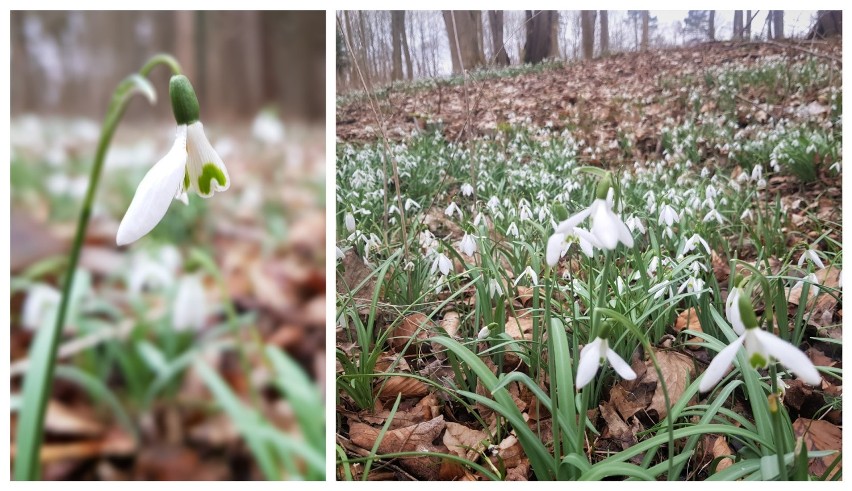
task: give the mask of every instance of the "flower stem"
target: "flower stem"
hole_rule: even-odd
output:
[[[23,405],[16,431],[16,451],[14,474],[16,480],[40,480],[40,449],[44,433],[44,424],[47,402],[51,392],[58,345],[65,322],[75,275],[103,165],[112,137],[133,95],[148,80],[140,79],[139,74],[133,74],[119,84],[114,93],[105,117],[90,176],[88,188],[84,198],[69,256],[63,286],[61,299],[55,322],[51,329],[43,329],[38,332],[31,348],[29,357],[31,364],[23,383]],[[144,77],[158,64],[168,64],[173,70],[180,69],[175,59],[167,55],[156,55],[139,71]]]
[[[155,66],[162,64],[167,65],[170,69],[173,75],[178,75],[182,73],[180,65],[176,59],[172,56],[167,54],[158,54],[154,56],[140,69],[139,74],[146,78]]]

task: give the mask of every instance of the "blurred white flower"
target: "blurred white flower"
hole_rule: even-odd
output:
[[[493,278],[491,278],[488,285],[489,295],[492,299],[503,295],[503,290],[501,285],[499,281]]]
[[[477,249],[476,241],[475,241],[474,237],[466,233],[461,240],[459,246],[461,252],[468,256],[473,256]]]
[[[443,253],[436,253],[436,256],[433,262],[430,270],[430,274],[434,275],[438,270],[442,275],[447,276],[452,268],[452,263],[450,259],[446,257]]]
[[[671,227],[675,223],[679,222],[680,218],[679,214],[673,207],[668,204],[665,204],[660,207],[660,214],[658,220],[658,224],[661,225],[665,223],[667,227]]]
[[[524,270],[515,280],[513,284],[516,287],[520,281],[524,276],[529,276],[531,284],[537,286],[538,284],[538,276],[536,272],[528,265]]]
[[[451,202],[448,206],[445,211],[445,215],[452,217],[454,213],[458,213],[459,219],[463,219],[463,217],[462,210],[457,206],[455,202]]]
[[[191,330],[196,331],[200,330],[205,326],[208,310],[208,304],[200,272],[199,273],[185,275],[181,278],[175,298],[172,313],[172,327],[178,331],[184,331]]]
[[[346,213],[344,218],[344,222],[345,226],[350,233],[355,231],[356,225],[355,219],[353,214],[351,213]]]
[[[463,196],[467,197],[471,196],[474,192],[474,189],[472,185],[468,183],[464,183],[461,187],[461,191],[463,195]]]
[[[37,330],[43,327],[47,328],[55,323],[61,296],[60,291],[50,285],[38,283],[33,285],[27,290],[27,294],[22,309],[21,322],[22,326],[28,330],[33,331]]]
[[[808,248],[803,252],[798,261],[798,266],[802,267],[805,260],[808,260],[820,269],[824,269],[826,267],[816,251],[812,248]]]
[[[276,116],[273,110],[263,110],[254,119],[251,130],[254,138],[268,145],[279,143],[284,137],[284,127],[282,123]]]
[[[477,338],[479,340],[483,340],[489,337],[490,335],[490,329],[486,326],[479,331]]]
[[[693,251],[699,244],[703,246],[708,255],[711,254],[711,250],[708,244],[701,236],[696,233],[691,236],[686,242],[684,246],[684,254]]]

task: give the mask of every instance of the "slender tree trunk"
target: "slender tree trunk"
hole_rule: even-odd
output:
[[[708,37],[711,41],[715,41],[715,10],[709,10],[708,31]]]
[[[403,79],[402,50],[402,33],[404,29],[404,11],[394,10],[390,11],[391,21],[392,55],[392,64],[391,81],[397,81]]]
[[[526,11],[526,42],[524,48],[524,63],[539,63],[546,58],[553,55],[554,48],[553,47],[556,41],[554,37],[554,27],[556,15],[556,11]]]
[[[359,30],[361,45],[361,58],[360,69],[362,73],[368,89],[372,89],[371,70],[369,56],[368,44],[366,30],[366,22],[364,16],[364,11],[358,10]]]
[[[744,31],[744,38],[747,40],[751,40],[752,19],[753,21],[751,10],[746,10],[745,22]]]
[[[407,74],[407,79],[412,81],[413,77],[413,66],[411,57],[411,53],[408,41],[407,26],[405,19],[405,11],[401,11],[402,29],[402,50],[405,57],[406,68]]]
[[[807,39],[824,38],[842,34],[842,11],[838,10],[821,10],[817,12],[817,18],[816,22],[807,36]]]
[[[739,10],[735,10],[734,14],[733,29],[732,36],[732,40],[741,40],[743,33],[743,11]]]
[[[784,39],[784,10],[774,10],[773,13],[773,19],[775,39]]]
[[[582,44],[583,52],[583,58],[590,61],[594,56],[594,36],[596,12],[591,10],[581,10],[581,17]]]
[[[603,57],[609,53],[609,35],[608,14],[608,10],[600,10],[600,53]]]
[[[642,10],[642,32],[641,47],[641,51],[647,51],[649,46],[649,27],[650,15],[648,10]]]
[[[499,66],[507,66],[511,63],[504,45],[504,36],[503,32],[504,26],[504,12],[501,10],[488,10],[492,41],[492,50],[494,54],[494,62]]]

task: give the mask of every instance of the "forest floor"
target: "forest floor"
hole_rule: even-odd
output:
[[[277,123],[262,119],[258,125],[235,122],[223,127],[210,122],[204,129],[230,171],[231,188],[206,201],[192,194],[187,206],[174,201],[160,225],[129,247],[115,247],[116,228],[141,178],[170,145],[175,126],[126,123],[121,126],[109,151],[75,279],[67,324],[60,342],[55,381],[47,409],[45,442],[40,451],[44,480],[168,480],[323,479],[324,475],[324,414],[321,383],[325,378],[324,132],[321,128],[293,125],[282,135]],[[21,389],[37,334],[54,325],[62,282],[99,130],[96,122],[29,115],[12,120],[11,323],[12,455],[15,459],[18,411],[27,411]]]
[[[811,454],[797,477],[840,478],[842,363],[841,229],[842,85],[841,42],[826,42],[714,43],[664,51],[618,54],[594,61],[484,70],[467,77],[399,83],[370,93],[340,96],[337,113],[337,411],[338,479],[483,479],[622,478],[693,480],[718,479],[775,479],[788,473],[776,464],[779,451],[789,464],[800,441]],[[698,378],[721,349],[736,337],[725,317],[728,292],[744,276],[762,326],[802,349],[823,376],[820,386],[810,387],[778,365],[780,379],[773,381],[772,371],[751,369],[740,354],[734,370],[709,393],[698,393]],[[561,219],[591,204],[604,169],[614,173],[617,212],[628,224],[636,246],[588,256],[572,245],[552,269],[543,262],[549,237]],[[609,345],[630,364],[637,378],[623,381],[604,363],[595,381],[578,391],[573,382],[581,347],[589,344],[602,315],[623,324]],[[784,390],[782,412],[767,416],[777,384]]]

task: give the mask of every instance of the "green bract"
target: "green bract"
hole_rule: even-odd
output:
[[[176,122],[180,125],[188,125],[199,121],[199,104],[194,89],[185,75],[174,75],[170,80],[169,91],[173,112]]]

